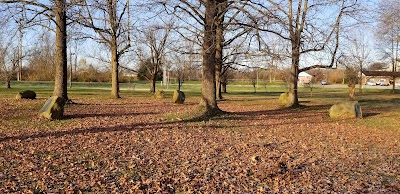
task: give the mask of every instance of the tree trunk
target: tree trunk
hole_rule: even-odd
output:
[[[182,83],[182,79],[178,78],[178,91],[182,90],[181,89]]]
[[[201,106],[205,107],[205,115],[210,116],[216,115],[221,111],[217,105],[216,96],[215,66],[216,62],[216,32],[215,19],[217,15],[217,0],[207,0],[205,4],[206,10],[205,14],[204,35],[202,50],[202,59],[203,57],[202,66],[202,99],[200,103]]]
[[[293,46],[292,47],[292,62],[290,78],[289,90],[290,96],[293,98],[289,101],[293,103],[288,105],[291,107],[295,107],[299,106],[298,95],[298,78],[299,70],[300,52],[300,48],[295,45]]]
[[[69,75],[69,88],[72,88],[72,63],[73,65],[72,60],[72,51],[70,47],[70,59],[68,60],[70,60]]]
[[[222,90],[221,93],[227,93],[227,89],[226,86],[227,88],[228,78],[227,79],[228,74],[227,69],[225,69],[225,72],[224,70],[221,76],[220,86],[220,90]]]
[[[221,63],[217,62],[216,63],[215,77],[216,89],[216,97],[220,100],[224,99],[223,98],[221,92],[221,73],[222,61]],[[218,62],[218,59],[217,60]]]
[[[223,62],[223,47],[224,41],[223,26],[226,4],[221,2],[224,2],[220,0],[218,2],[219,4],[217,8],[216,29],[216,35],[215,33],[216,39],[216,53],[215,55],[216,59],[215,72],[216,92],[216,97],[220,100],[224,99],[223,98],[221,92],[221,77]]]
[[[150,85],[150,91],[151,93],[155,93],[156,87],[156,79],[157,75],[155,74],[153,74],[150,81],[151,82]]]
[[[363,91],[362,85],[363,79],[363,71],[362,73],[363,69],[363,61],[359,61],[359,81],[358,79],[359,83],[359,93],[362,93]]]
[[[55,85],[53,95],[62,97],[67,100],[68,99],[67,88],[67,45],[66,40],[67,36],[66,27],[66,4],[65,0],[55,0],[55,9],[54,11],[56,19],[56,42],[55,73]]]
[[[111,30],[110,38],[109,38],[111,53],[111,62],[112,70],[111,80],[112,84],[111,95],[114,99],[120,98],[119,91],[119,63],[118,42],[118,24],[116,6],[116,1],[113,1],[107,0],[106,3],[107,10],[109,23]]]
[[[11,81],[12,80],[8,79],[6,81],[6,88],[9,89],[11,88]]]
[[[355,85],[357,84],[353,83],[349,83],[349,99],[351,100],[355,100]]]
[[[393,81],[392,90],[392,94],[395,94],[395,88],[396,76],[394,76],[392,77]]]
[[[227,89],[226,86],[227,88],[227,83],[225,82],[221,82],[221,86],[222,90],[223,93],[227,93]]]
[[[113,37],[112,39],[111,50],[112,56],[111,60],[112,70],[112,85],[111,96],[114,98],[120,98],[119,91],[119,71],[118,73],[119,67],[119,58],[117,49],[117,42],[116,37]]]
[[[23,44],[22,40],[23,38],[22,25],[23,24],[19,23],[19,29],[18,27],[19,33],[19,40],[18,57],[18,81],[22,81],[22,60],[23,56],[22,58],[23,53],[22,44]]]

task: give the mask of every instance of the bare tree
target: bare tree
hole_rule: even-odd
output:
[[[6,88],[11,88],[11,80],[16,74],[17,69],[18,71],[18,66],[20,59],[19,53],[17,52],[18,48],[14,46],[13,42],[16,35],[15,30],[9,29],[10,25],[6,22],[11,18],[6,16],[2,16],[2,12],[0,10],[0,17],[4,18],[4,20],[0,22],[0,79],[5,81],[6,85]]]
[[[163,4],[165,9],[168,13],[173,14],[181,21],[185,24],[180,27],[180,31],[177,31],[185,40],[197,43],[201,43],[202,49],[202,97],[200,105],[205,108],[204,116],[210,116],[215,115],[221,112],[217,104],[216,97],[216,56],[217,38],[216,34],[217,29],[218,7],[226,4],[227,0],[211,0],[201,1],[178,0],[176,1],[162,1],[161,4]]]
[[[400,7],[400,2],[396,0],[382,0],[379,5],[378,25],[377,32],[376,32],[378,40],[382,42],[381,46],[384,56],[384,58],[389,59],[392,65],[392,72],[398,71],[397,66],[399,59],[400,31],[400,15],[399,11]],[[395,84],[393,84],[392,92],[394,93],[395,89]],[[395,82],[395,77],[393,77],[393,82]],[[389,44],[389,47],[385,46]]]
[[[120,59],[128,50],[131,46],[131,41],[130,36],[132,28],[130,22],[130,0],[108,0],[104,1],[96,0],[83,0],[80,11],[79,16],[76,20],[81,24],[97,33],[98,36],[93,36],[89,33],[88,36],[98,42],[106,45],[110,48],[111,57],[110,61],[112,68],[112,86],[111,95],[115,98],[120,98],[119,91],[119,73]]]
[[[228,83],[228,78],[230,77],[229,72],[233,70],[237,70],[239,67],[252,68],[254,67],[244,64],[248,62],[246,58],[246,56],[247,56],[251,55],[251,51],[252,52],[249,47],[245,45],[252,41],[246,36],[241,38],[240,39],[240,40],[233,43],[233,42],[229,43],[225,44],[224,42],[224,51],[222,61],[222,65],[220,75],[219,74],[220,80],[220,84],[219,82],[220,87],[218,87],[218,82],[217,85],[217,97],[218,99],[222,99],[222,94],[220,93],[227,93],[227,89],[226,87]],[[218,70],[216,73],[216,77],[218,77]],[[229,39],[231,40],[233,41],[233,39]],[[247,28],[246,31],[247,33]]]
[[[187,61],[178,53],[173,53],[171,63],[175,65],[172,66],[172,76],[176,78],[178,85],[178,89],[180,92],[183,83],[186,78],[187,78],[188,74],[188,70],[190,67],[190,61],[191,60]]]
[[[362,72],[366,66],[370,59],[370,51],[368,47],[366,40],[365,42],[365,37],[366,36],[361,33],[356,33],[353,39],[351,37],[349,41],[350,49],[348,53],[351,55],[349,56],[355,65],[354,69],[358,71],[357,75],[358,79],[359,88],[359,92],[362,93],[362,80],[363,74]]]
[[[214,115],[219,114],[220,110],[217,104],[216,97],[216,82],[215,78],[216,50],[216,45],[217,41],[216,36],[216,22],[215,18],[218,17],[218,6],[226,1],[223,0],[207,0],[205,3],[204,33],[202,48],[202,54],[203,58],[202,65],[202,73],[203,77],[202,84],[202,100],[200,105],[206,108],[205,115]]]
[[[229,32],[226,31],[235,18],[242,12],[243,7],[248,4],[242,3],[238,3],[238,1],[217,0],[213,1],[200,1],[178,0],[176,1],[162,1],[163,4],[168,12],[173,14],[184,24],[180,26],[178,33],[186,40],[201,45],[202,49],[202,55],[203,59],[202,64],[202,74],[203,78],[202,87],[202,99],[200,105],[206,107],[206,115],[218,114],[220,110],[217,105],[216,99],[222,99],[221,90],[221,79],[224,71],[228,68],[224,68],[225,58],[224,50],[227,50],[227,46],[231,44],[235,40],[250,31],[250,28],[234,25]],[[212,68],[206,65],[211,63],[216,65]],[[211,82],[215,83],[215,87],[211,87]],[[211,60],[210,56],[215,56],[215,59]],[[213,71],[215,75],[207,74]],[[215,91],[215,94],[211,94],[211,91]]]
[[[36,81],[48,81],[54,79],[55,63],[55,54],[54,37],[50,32],[45,32],[34,42],[35,46],[31,51],[24,51],[25,55],[29,54],[26,59],[28,71],[26,73],[25,78],[29,80]]]
[[[239,4],[233,1],[221,1],[218,5],[217,9],[216,28],[216,95],[217,99],[223,99],[222,94],[221,86],[222,84],[221,80],[224,73],[233,63],[226,60],[228,55],[234,55],[236,60],[236,55],[244,54],[248,52],[238,52],[237,46],[242,46],[247,39],[241,37],[250,33],[252,29],[247,27],[234,25],[239,18],[238,14],[239,16],[243,11],[245,14],[244,8],[247,4]],[[226,34],[230,34],[230,36],[226,36]],[[229,46],[233,46],[230,49]]]
[[[142,60],[146,59],[150,59],[150,63],[145,63],[149,77],[146,78],[150,81],[150,92],[154,93],[156,89],[156,82],[157,76],[163,65],[165,65],[165,58],[169,42],[168,39],[173,26],[172,22],[164,26],[160,25],[154,25],[149,27],[143,31],[144,38],[143,36],[141,43],[147,46],[150,56],[147,56],[143,53],[147,52],[139,48],[138,52],[139,58]]]
[[[221,86],[221,77],[223,62],[223,57],[224,37],[224,22],[225,16],[227,9],[227,5],[228,7],[227,1],[226,1],[219,3],[216,9],[217,9],[217,14],[215,20],[216,29],[215,36],[216,36],[215,41],[216,47],[215,51],[216,51],[215,55],[216,59],[215,68],[215,72],[216,92],[216,98],[221,99],[222,99]]]
[[[339,64],[345,67],[345,70],[344,75],[345,73],[344,79],[346,79],[348,83],[349,91],[349,98],[350,100],[354,100],[356,99],[355,94],[355,87],[359,80],[359,78],[358,74],[360,73],[359,64],[352,56],[348,56],[342,55],[337,60]]]
[[[18,26],[19,38],[18,54],[20,58],[22,57],[23,53],[23,40],[24,30],[27,28],[31,27],[30,22],[28,19],[27,14],[27,12],[24,4],[21,4],[19,8],[18,14],[10,14],[9,18],[5,20],[8,20],[12,18]],[[20,81],[22,80],[22,60],[19,60],[18,69],[17,80]]]
[[[49,28],[49,26],[44,24],[43,20],[54,22],[54,30],[56,34],[56,53],[55,62],[56,66],[55,77],[55,84],[53,94],[57,96],[63,97],[64,99],[68,99],[67,88],[67,46],[66,41],[67,33],[66,29],[67,25],[67,9],[69,4],[65,0],[39,1],[23,0],[5,0],[0,2],[1,3],[14,4],[19,6],[22,5],[28,10],[32,12],[32,17],[28,20],[36,23],[35,24]]]
[[[85,40],[85,36],[83,32],[82,26],[77,23],[78,22],[74,22],[69,25],[68,29],[68,34],[69,34],[67,38],[68,49],[69,61],[68,65],[69,65],[68,75],[69,83],[69,88],[72,88],[72,83],[77,77],[78,56],[82,51],[82,49],[78,45],[82,45]]]
[[[275,0],[259,1],[253,0],[250,5],[251,6],[258,17],[252,16],[253,25],[243,24],[244,25],[253,26],[257,31],[269,33],[271,36],[275,36],[280,38],[288,43],[291,60],[290,91],[292,98],[290,106],[295,107],[299,105],[297,90],[298,73],[315,68],[329,68],[333,67],[339,45],[339,33],[344,16],[353,12],[361,4],[356,0],[322,0],[318,1],[298,0],[279,1]],[[320,64],[303,67],[300,66],[300,60],[302,56],[312,53],[313,52],[325,52],[331,56],[327,65]]]
[[[373,71],[381,71],[388,68],[388,64],[384,62],[373,62],[375,63],[371,63],[368,67],[368,70]]]
[[[186,72],[185,65],[181,65],[183,66],[175,66],[174,74],[177,80],[178,86],[178,90],[180,91],[184,81],[186,74]]]
[[[16,76],[18,68],[19,62],[19,61],[23,58],[18,55],[18,47],[12,47],[12,44],[1,44],[3,42],[0,42],[0,75],[0,79],[4,80],[6,84],[6,88],[11,88],[11,84],[10,83],[12,78]]]

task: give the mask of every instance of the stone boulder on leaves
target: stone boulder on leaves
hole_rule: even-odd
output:
[[[332,118],[362,118],[362,111],[361,107],[358,102],[359,101],[346,101],[333,105],[329,110],[329,116]]]
[[[156,91],[154,97],[155,95],[155,98],[159,99],[163,99],[165,94],[166,93],[162,90],[158,90]]]
[[[172,98],[174,102],[175,103],[179,104],[183,104],[185,100],[185,96],[184,92],[177,90],[175,90],[173,96],[173,98]]]
[[[34,91],[28,90],[23,91],[19,92],[16,96],[16,99],[36,99],[36,93]]]
[[[59,120],[63,118],[64,108],[65,102],[66,102],[64,98],[57,96],[51,96],[46,102],[40,111],[40,116],[44,117],[51,120]]]
[[[286,93],[282,93],[279,98],[279,101],[280,105],[287,107],[292,105],[293,103],[293,99],[292,94],[288,93],[290,92],[284,92]]]

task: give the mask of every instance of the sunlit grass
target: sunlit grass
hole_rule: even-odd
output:
[[[351,124],[366,126],[386,130],[384,129],[396,130],[400,129],[400,96],[397,94],[391,94],[391,90],[385,89],[363,89],[362,93],[357,92],[356,96],[361,105],[365,119],[347,122]],[[286,83],[268,83],[265,85],[259,84],[254,93],[254,88],[251,83],[243,82],[232,82],[227,87],[228,93],[223,94],[225,101],[222,103],[228,103],[243,106],[257,106],[262,105],[267,109],[277,109],[277,100],[280,94],[287,91]],[[53,82],[13,82],[10,89],[6,89],[3,84],[0,88],[0,98],[7,99],[14,99],[17,93],[24,90],[32,90],[36,92],[38,100],[24,102],[23,105],[15,105],[17,110],[22,112],[27,111],[38,111],[48,97],[52,95],[54,86]],[[300,103],[306,106],[324,105],[328,106],[348,99],[348,88],[337,88],[319,87],[309,88],[299,87],[299,97]],[[74,100],[87,99],[107,100],[111,98],[111,83],[73,83],[72,88],[68,88],[68,94],[70,98]],[[139,98],[153,99],[153,95],[149,91],[149,82],[137,82],[135,83],[121,83],[121,89],[120,93],[122,98]],[[181,90],[185,92],[187,101],[196,102],[200,100],[201,94],[201,82],[185,82],[182,86]],[[177,85],[161,86],[159,82],[156,90],[165,90],[165,96],[163,101],[169,102],[174,90],[177,90]],[[195,113],[191,112],[185,112],[178,115],[171,114],[166,116],[169,120],[190,118]],[[21,113],[16,115],[9,121],[16,123],[23,124],[25,120],[29,120],[30,116],[25,116]],[[327,110],[315,110],[318,111],[329,111]]]

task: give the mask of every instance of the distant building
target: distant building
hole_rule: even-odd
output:
[[[305,72],[300,72],[298,76],[298,84],[301,85],[307,84],[311,82],[313,76]]]
[[[364,84],[366,84],[370,81],[377,82],[380,80],[385,80],[385,82],[392,84],[395,82],[398,83],[400,83],[400,61],[397,60],[396,63],[395,71],[393,73],[393,68],[392,64],[390,64],[382,63],[385,65],[382,65],[381,69],[365,70],[363,71],[363,75],[365,75],[364,82]],[[380,64],[378,63],[373,63],[372,65],[376,64]],[[392,79],[395,78],[394,80]]]

